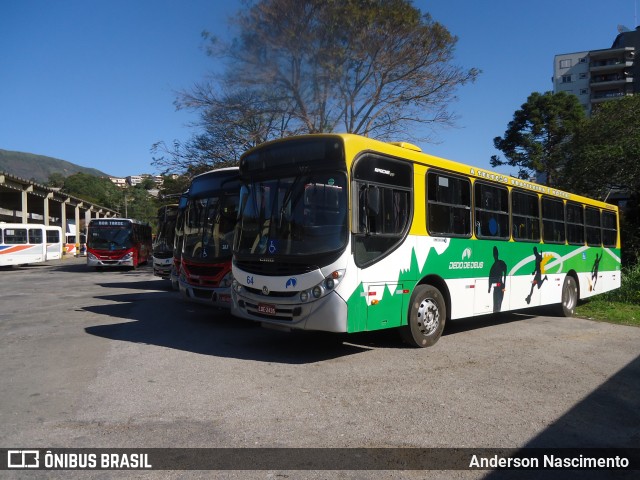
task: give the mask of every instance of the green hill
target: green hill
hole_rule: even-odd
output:
[[[48,181],[49,177],[52,173],[59,173],[66,177],[74,174],[80,172],[96,176],[110,176],[94,168],[83,167],[67,161],[46,156],[27,153],[4,150],[0,149],[0,170],[12,175],[44,184]]]

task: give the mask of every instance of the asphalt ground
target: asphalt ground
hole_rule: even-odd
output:
[[[542,448],[575,447],[637,448],[640,444],[640,328],[549,316],[534,310],[450,322],[438,344],[425,350],[405,347],[394,330],[341,336],[309,333],[292,334],[268,330],[215,309],[182,300],[166,281],[153,276],[150,268],[96,272],[86,267],[84,258],[72,258],[0,271],[0,448],[401,448]],[[319,470],[286,470],[286,461],[282,470],[235,471],[69,472],[0,472],[11,478],[266,478],[637,478],[630,472],[516,472],[501,471]]]

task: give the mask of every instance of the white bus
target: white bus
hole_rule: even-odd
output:
[[[407,144],[390,144],[359,136],[343,134],[294,137],[263,144],[242,155],[239,174],[243,183],[233,251],[233,314],[278,328],[352,332],[397,328],[406,342],[419,348],[435,344],[449,320],[537,306],[556,304],[560,314],[571,316],[579,300],[620,287],[621,271],[618,207],[606,203],[422,153],[418,147]]]
[[[46,234],[46,260],[54,260],[62,258],[63,248],[63,240],[62,231],[61,227],[53,226],[45,226]]]
[[[44,225],[15,223],[0,223],[0,266],[6,266],[19,265],[43,262],[47,259],[46,231]]]

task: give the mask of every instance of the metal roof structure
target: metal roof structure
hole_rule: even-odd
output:
[[[35,223],[60,226],[66,231],[69,223],[73,223],[71,219],[75,220],[75,225],[80,225],[92,218],[111,217],[119,215],[117,211],[93,203],[67,194],[53,188],[0,171],[0,221],[16,223]]]

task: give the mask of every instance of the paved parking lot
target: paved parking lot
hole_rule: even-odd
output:
[[[452,322],[439,342],[430,349],[407,349],[393,331],[340,337],[317,334],[290,334],[267,330],[222,312],[184,301],[146,266],[134,271],[95,272],[86,268],[82,259],[71,259],[1,271],[0,346],[0,422],[0,448],[118,447],[405,447],[504,448],[537,447],[637,447],[640,443],[640,329],[584,320],[539,316],[531,311]],[[336,476],[308,472],[295,478],[381,478],[380,472],[342,472]],[[447,472],[438,478],[483,478],[488,472]],[[390,478],[426,478],[425,472],[384,472]],[[250,472],[251,478],[277,478],[279,472]],[[182,474],[163,472],[162,477],[180,478]]]

